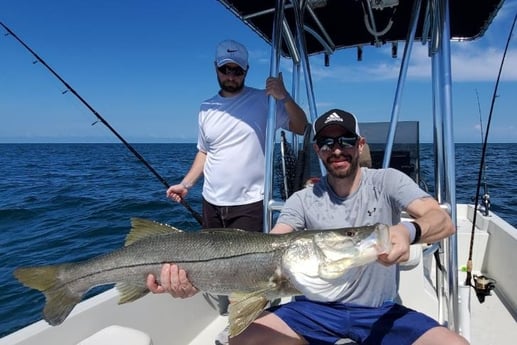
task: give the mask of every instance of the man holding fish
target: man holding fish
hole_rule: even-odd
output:
[[[379,254],[376,261],[348,269],[343,275],[336,277],[323,277],[299,270],[291,274],[290,281],[304,296],[298,296],[291,302],[264,310],[242,333],[230,336],[229,344],[344,344],[349,338],[360,344],[447,344],[464,345],[468,343],[464,338],[425,315],[397,303],[397,288],[398,264],[408,260],[410,245],[416,243],[432,243],[454,234],[455,229],[450,217],[434,199],[405,174],[395,169],[369,169],[359,167],[359,158],[366,141],[360,134],[357,119],[353,114],[339,109],[332,109],[319,117],[314,124],[314,149],[325,166],[328,173],[318,183],[295,193],[287,200],[271,233],[280,234],[309,229],[327,229],[364,226],[380,223],[389,225],[391,250]],[[176,297],[183,298],[192,296],[199,291],[188,280],[189,273],[172,263],[163,265],[158,284],[153,275],[148,276],[147,285],[154,294],[167,292]],[[400,216],[404,210],[414,219],[410,222],[401,221]]]

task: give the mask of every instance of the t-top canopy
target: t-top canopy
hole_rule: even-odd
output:
[[[320,53],[331,53],[335,50],[346,48],[370,45],[381,45],[389,42],[406,41],[410,27],[410,20],[415,0],[308,0],[304,12],[303,21],[307,51],[309,55]],[[449,0],[450,13],[450,35],[452,40],[472,40],[483,35],[505,0]],[[259,1],[241,0],[218,0],[271,45],[272,33],[276,0],[263,0]],[[422,0],[419,15],[419,21],[415,39],[421,41],[423,35],[427,41],[430,35],[426,29],[430,22],[430,18],[425,13],[432,13],[427,8],[440,1]],[[285,1],[285,18],[290,28],[294,28],[295,17],[291,1]],[[281,53],[286,57],[291,57],[284,42]],[[305,2],[300,0],[295,3]]]

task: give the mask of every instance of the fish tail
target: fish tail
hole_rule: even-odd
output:
[[[81,300],[84,292],[74,292],[59,278],[59,274],[65,265],[56,265],[36,267],[29,267],[19,268],[14,271],[14,275],[21,283],[30,288],[37,289],[45,295],[46,301],[43,312],[44,318],[50,325],[55,326],[61,324],[71,311]]]

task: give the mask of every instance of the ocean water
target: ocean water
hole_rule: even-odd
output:
[[[164,186],[123,144],[0,144],[0,337],[10,333],[40,319],[44,301],[43,294],[23,287],[11,274],[16,266],[49,264],[85,259],[121,247],[129,229],[131,217],[143,217],[170,224],[185,230],[195,230],[199,228],[198,223],[184,206],[166,199]],[[517,181],[517,144],[492,144],[488,146],[486,164],[486,179],[491,197],[492,210],[517,227]],[[196,151],[195,144],[135,144],[134,147],[159,174],[171,185],[180,181],[189,168]],[[479,144],[458,144],[456,148],[457,164],[457,202],[472,202],[476,190],[481,148]],[[424,143],[420,149],[422,178],[432,189],[432,146]],[[200,212],[200,182],[191,191],[186,200],[195,211]]]

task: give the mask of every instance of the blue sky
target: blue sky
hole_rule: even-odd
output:
[[[231,38],[243,42],[250,51],[250,68],[247,85],[262,88],[269,71],[270,47],[217,1],[141,0],[0,0],[0,20],[9,27],[37,53],[129,142],[194,142],[197,135],[197,112],[201,101],[214,95],[218,89],[213,63],[216,44],[221,40]],[[12,37],[0,35],[0,142],[118,142],[115,136],[101,123],[92,126],[96,119],[91,112],[70,93],[62,94],[64,86],[40,64],[33,64],[34,57]],[[310,57],[318,114],[336,106],[354,112],[361,121],[389,121],[403,47],[399,45],[399,59],[390,58],[390,46],[364,48],[363,61],[357,63],[355,50],[339,50],[331,58],[331,67],[323,67],[323,56]],[[470,42],[452,43],[454,136],[457,142],[481,142],[481,125],[486,126],[496,79],[509,30],[517,9],[517,0],[507,0],[483,38]],[[414,49],[400,111],[400,120],[420,119],[421,140],[428,143],[432,137],[430,78],[426,46],[417,45]],[[507,54],[488,139],[492,142],[517,142],[517,41],[513,37]],[[284,74],[290,70],[290,61],[281,61]],[[308,110],[306,99],[302,96],[301,105]]]

